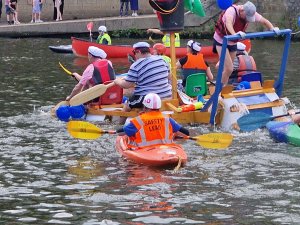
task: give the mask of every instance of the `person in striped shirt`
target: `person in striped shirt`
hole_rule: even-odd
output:
[[[125,78],[119,78],[113,81],[115,84],[125,89],[128,89],[134,87],[134,91],[132,96],[128,100],[128,102],[124,104],[123,110],[127,112],[134,108],[143,108],[143,100],[145,96],[149,93],[154,93],[159,95],[163,99],[171,98],[172,93],[171,91],[171,87],[169,83],[169,79],[170,69],[168,64],[164,61],[162,57],[150,54],[150,45],[146,42],[138,42],[133,45],[133,54],[135,55],[136,61],[131,65],[127,75]],[[124,123],[126,118],[122,118],[120,122]]]

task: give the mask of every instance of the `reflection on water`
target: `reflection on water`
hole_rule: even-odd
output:
[[[234,141],[228,150],[212,150],[204,149],[191,140],[181,141],[188,154],[188,164],[177,172],[170,169],[157,169],[136,165],[121,158],[114,149],[115,136],[103,135],[99,140],[79,140],[71,138],[67,132],[64,123],[51,118],[49,114],[51,107],[65,98],[76,82],[59,68],[58,61],[62,62],[68,70],[82,72],[87,61],[68,55],[55,54],[48,50],[48,45],[68,44],[69,40],[47,39],[0,39],[1,46],[7,45],[11,47],[2,49],[0,69],[2,81],[0,85],[0,102],[2,106],[0,113],[0,203],[1,223],[6,224],[126,224],[294,224],[300,224],[299,185],[300,154],[298,147],[276,142],[269,138],[267,131],[262,129],[251,133],[234,133]],[[255,41],[252,53],[256,60],[259,68],[267,79],[275,75],[279,65],[277,56],[282,46],[282,42]],[[297,107],[299,103],[299,43],[292,43],[285,86],[284,94],[290,98]],[[191,126],[190,129],[193,136],[212,131],[208,126]],[[125,72],[129,64],[126,60],[113,61],[118,74]],[[103,124],[102,129],[116,129],[117,125]]]

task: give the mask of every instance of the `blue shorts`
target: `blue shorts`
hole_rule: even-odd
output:
[[[5,10],[7,15],[9,15],[14,13],[11,8],[7,5],[5,5]]]
[[[228,48],[229,52],[233,52],[237,51],[237,44],[233,45],[227,45],[227,50]],[[217,53],[216,46],[222,46],[222,44],[218,42],[214,39],[213,44],[213,52],[216,53]]]

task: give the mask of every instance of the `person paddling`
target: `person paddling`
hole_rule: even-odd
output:
[[[82,76],[77,73],[72,74],[79,82],[73,89],[71,93],[66,99],[66,101],[68,101],[74,96],[84,90],[88,89],[88,88],[98,84],[101,84],[107,81],[114,80],[115,78],[115,74],[111,61],[110,61],[106,59],[107,55],[102,49],[92,46],[91,45],[88,49],[88,58],[91,63],[87,67],[83,73]]]
[[[173,119],[159,111],[161,107],[161,98],[157,94],[153,93],[148,93],[145,97],[143,101],[144,110],[142,114],[134,118],[126,125],[122,128],[117,131],[119,133],[124,133],[128,136],[130,140],[130,144],[139,147],[143,147],[158,144],[168,144],[172,143],[174,138],[174,134],[178,132],[182,136],[183,135],[189,136],[189,131],[183,127],[179,124]]]
[[[111,38],[107,32],[107,30],[106,26],[101,25],[98,29],[99,35],[96,41],[96,43],[101,44],[107,45],[111,45],[112,43]]]

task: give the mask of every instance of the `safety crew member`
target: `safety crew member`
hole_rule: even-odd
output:
[[[170,47],[170,34],[168,33],[164,34],[161,30],[157,29],[149,28],[148,30],[147,28],[147,33],[153,33],[157,34],[164,35],[162,39],[162,43],[167,47]],[[175,47],[180,47],[180,37],[179,33],[175,33]]]
[[[171,58],[165,55],[166,54],[166,50],[167,50],[165,45],[161,43],[157,43],[153,45],[153,50],[152,54],[155,55],[160,55],[166,62],[170,67],[171,64]]]
[[[187,44],[187,55],[177,61],[176,65],[178,69],[182,68],[182,84],[184,88],[185,86],[186,80],[189,75],[201,72],[205,72],[208,79],[208,80],[212,81],[213,79],[213,75],[209,66],[207,62],[205,62],[204,57],[202,53],[200,53],[201,49],[201,47],[200,43],[190,40]]]
[[[189,131],[167,115],[162,114],[159,110],[161,107],[161,98],[157,94],[153,93],[148,93],[145,97],[143,101],[144,108],[144,112],[140,115],[134,118],[126,125],[122,128],[117,131],[118,133],[123,132],[128,136],[130,140],[130,144],[135,146],[142,147],[159,144],[169,144],[173,142],[174,134],[179,132],[184,135],[189,135]]]
[[[98,29],[99,35],[96,41],[96,43],[101,44],[107,45],[111,45],[112,44],[111,39],[111,38],[107,32],[107,30],[106,26],[101,25]]]

